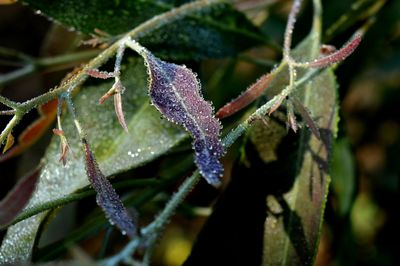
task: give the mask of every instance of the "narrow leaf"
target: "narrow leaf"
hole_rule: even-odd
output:
[[[238,97],[222,107],[216,112],[216,117],[220,119],[230,116],[244,108],[250,104],[256,99],[263,94],[268,87],[272,78],[271,72],[269,73],[260,77],[260,78]]]
[[[351,54],[353,53],[360,43],[362,39],[362,35],[358,33],[356,33],[352,39],[344,45],[341,49],[326,56],[315,60],[314,61],[305,63],[304,66],[310,67],[319,68],[325,67],[338,62],[342,61],[346,58]]]
[[[114,104],[115,112],[117,116],[118,120],[120,124],[127,133],[128,131],[128,126],[127,126],[125,118],[122,107],[122,100],[121,93],[119,92],[114,95]]]
[[[33,193],[36,187],[36,185],[40,172],[39,168],[29,174],[20,181],[8,194],[0,203],[0,228],[3,228],[13,221],[13,220],[21,211],[27,204]]]
[[[146,50],[144,54],[148,65],[148,69],[150,77],[150,95],[152,102],[159,111],[169,120],[177,124],[182,126],[191,133],[194,139],[193,143],[193,147],[195,151],[195,161],[202,175],[211,185],[216,186],[220,185],[220,178],[223,173],[223,168],[219,160],[223,153],[223,148],[219,138],[220,132],[220,123],[213,115],[213,109],[210,103],[204,100],[200,91],[200,85],[194,73],[186,67],[162,61],[154,56]]]
[[[97,193],[96,198],[97,204],[102,208],[105,213],[111,224],[115,224],[121,231],[123,235],[127,234],[132,238],[135,234],[136,229],[132,219],[128,213],[122,202],[116,193],[111,184],[100,170],[87,141],[83,138],[82,143],[84,147],[85,155],[85,163],[87,175],[91,184]]]

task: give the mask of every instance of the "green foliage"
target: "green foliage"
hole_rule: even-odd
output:
[[[21,146],[18,126],[27,124],[26,114],[35,108],[46,119],[39,131],[30,125],[31,137],[25,140],[34,142],[57,113],[56,129],[43,157],[39,181],[32,179],[26,187],[19,185],[0,204],[2,226],[8,227],[0,246],[0,264],[38,262],[71,258],[74,264],[82,264],[81,248],[97,263],[104,265],[149,265],[153,257],[156,265],[180,265],[188,253],[185,265],[353,265],[365,263],[391,265],[393,247],[376,241],[394,223],[388,209],[394,205],[390,197],[398,190],[398,165],[387,158],[398,156],[399,133],[395,107],[398,96],[398,43],[382,50],[383,45],[398,41],[398,20],[399,2],[386,0],[326,1],[313,0],[306,4],[295,0],[289,15],[287,1],[235,1],[232,5],[222,0],[174,0],[78,1],[22,0],[28,6],[76,33],[74,41],[89,38],[103,50],[75,51],[54,58],[37,59],[14,50],[0,47],[0,66],[9,66],[11,72],[0,76],[1,87],[34,72],[45,80],[60,77],[51,72],[77,65],[77,61],[94,56],[92,60],[73,71],[57,87],[23,103],[10,100],[7,86],[0,96],[0,150],[10,148],[14,139]],[[40,155],[33,146],[22,159],[14,158],[19,172],[27,167],[23,162]],[[45,240],[54,226],[65,234],[50,244]],[[202,215],[210,215],[200,233],[183,218],[193,218],[193,224],[203,223]],[[45,103],[58,98],[58,109],[46,110]],[[73,216],[64,217],[64,206],[73,202]],[[332,42],[342,49],[322,49],[325,41]],[[112,231],[116,224],[123,232],[129,227],[128,236]],[[61,230],[68,221],[75,224],[73,229]],[[185,128],[194,139],[192,150]],[[114,82],[94,80],[93,77],[104,79],[112,78]],[[181,64],[186,62],[199,76]],[[186,203],[181,204],[200,181]],[[215,113],[213,106],[226,104]],[[115,57],[114,72],[108,72]],[[94,194],[105,215],[95,204]],[[289,17],[285,33],[282,24]],[[337,65],[354,51],[349,60]],[[177,211],[180,219],[170,219]],[[355,32],[348,44],[341,45]],[[284,39],[283,48],[275,45]],[[60,226],[57,215],[65,220]],[[214,188],[202,181],[202,175]],[[23,197],[18,197],[18,191],[24,191]],[[138,58],[132,50],[146,59]],[[207,207],[216,201],[213,209]],[[53,39],[50,32],[46,40]]]
[[[229,4],[219,4],[221,5],[207,7],[184,18],[176,23],[164,25],[146,36],[140,36],[138,41],[154,53],[164,58],[171,58],[177,60],[198,60],[209,57],[218,57],[231,56],[249,47],[270,41],[267,37],[260,34],[259,30],[250,23],[243,14],[233,9]],[[165,12],[185,2],[173,0],[163,1],[157,1],[153,0],[147,1],[130,0],[124,1],[107,1],[97,0],[93,1],[67,0],[55,1],[43,0],[35,1],[26,0],[25,2],[35,9],[74,30],[88,34],[96,34],[96,29],[112,36],[125,33],[135,27],[158,14]]]
[[[87,139],[91,144],[100,167],[106,176],[111,176],[143,164],[157,157],[166,152],[186,137],[184,133],[166,121],[161,119],[156,110],[150,106],[147,94],[147,81],[146,70],[142,60],[135,59],[123,68],[122,80],[130,89],[125,91],[124,98],[125,111],[129,131],[128,135],[119,125],[111,103],[106,102],[104,106],[98,104],[98,100],[113,83],[108,82],[95,86],[84,86],[74,100],[78,114],[88,134]],[[67,166],[63,168],[59,161],[59,137],[54,137],[45,155],[43,168],[37,190],[28,206],[30,208],[61,199],[88,185],[79,137],[76,133],[72,116],[68,115],[63,120],[63,128],[68,139],[72,152],[69,156]],[[2,244],[1,251],[2,256],[12,256],[16,261],[29,259],[39,227],[46,217],[47,212],[42,213],[27,219],[13,226],[8,230],[7,241]]]

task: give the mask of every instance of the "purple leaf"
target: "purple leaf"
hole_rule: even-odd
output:
[[[128,213],[122,202],[110,183],[104,175],[100,170],[87,142],[84,138],[82,141],[84,147],[85,155],[85,161],[87,174],[90,182],[97,193],[96,198],[97,203],[103,210],[109,220],[111,224],[114,224],[121,230],[122,234],[126,234],[132,237],[136,234],[136,230],[135,226],[131,217]]]
[[[169,120],[184,127],[194,137],[193,146],[195,153],[195,162],[198,167],[200,172],[209,184],[216,186],[220,185],[220,178],[223,173],[223,168],[219,160],[224,152],[223,147],[219,138],[220,132],[220,123],[213,115],[213,109],[210,103],[204,100],[201,94],[199,82],[193,72],[184,66],[180,66],[175,64],[165,62],[155,57],[150,52],[145,51],[144,56],[147,62],[150,79],[150,95],[152,102],[159,111]]]
[[[8,194],[0,203],[0,228],[3,228],[10,224],[14,219],[26,205],[31,197],[36,187],[36,186],[40,171],[40,167],[22,179]]]

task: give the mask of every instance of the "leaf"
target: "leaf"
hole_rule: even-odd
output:
[[[21,211],[27,204],[31,196],[35,189],[38,178],[39,176],[40,170],[39,168],[34,171],[25,177],[14,187],[0,203],[0,229],[5,227],[13,221],[13,220]]]
[[[357,48],[361,41],[362,37],[361,33],[355,33],[353,37],[340,49],[328,55],[318,59],[316,59],[310,62],[304,63],[305,66],[310,67],[320,68],[328,66],[334,63],[336,63],[342,61],[355,51],[356,47]]]
[[[186,137],[185,133],[164,120],[160,119],[160,113],[149,104],[147,74],[142,60],[135,59],[127,66],[123,68],[121,80],[126,87],[123,99],[124,109],[127,124],[130,132],[126,133],[120,126],[115,116],[113,102],[106,102],[102,105],[98,105],[98,99],[112,86],[113,82],[105,82],[97,86],[84,86],[74,100],[78,115],[87,133],[87,138],[90,143],[100,168],[107,177],[136,167],[156,158],[170,149]],[[44,167],[41,173],[40,180],[38,187],[27,207],[34,207],[44,203],[62,198],[88,185],[80,140],[77,133],[71,116],[67,115],[62,122],[64,133],[68,140],[71,149],[75,156],[71,156],[64,168],[59,161],[59,137],[55,136],[48,148],[44,160]],[[29,260],[37,234],[38,229],[48,213],[44,212],[16,224],[10,227],[0,249],[0,264],[9,262],[24,261]]]
[[[211,57],[220,57],[231,56],[244,49],[266,42],[265,37],[261,35],[257,28],[253,26],[245,16],[225,3],[207,8],[203,12],[194,13],[172,24],[166,25],[150,34],[137,40],[153,52],[165,58],[170,58],[182,60],[193,60]],[[25,0],[24,2],[34,9],[72,29],[88,34],[95,34],[97,29],[109,34],[114,35],[125,33],[141,23],[153,17],[187,1],[168,0],[164,1],[151,0],[141,1],[137,0],[123,1],[109,1],[95,0],[91,1],[71,0],[60,0],[56,1],[46,0]]]
[[[338,119],[337,114],[338,108],[336,102],[337,92],[335,78],[331,70],[327,69],[302,88],[297,89],[297,96],[304,107],[308,109],[320,132],[321,140],[316,137],[306,128],[301,129],[298,134],[287,133],[285,126],[285,116],[278,111],[269,119],[267,128],[261,121],[256,121],[250,132],[249,136],[266,167],[263,171],[268,179],[266,186],[275,188],[266,195],[267,211],[264,228],[263,265],[312,265],[317,250],[330,178],[328,171],[328,165],[332,140],[336,133]],[[293,52],[293,57],[298,61],[306,61],[318,56],[320,45],[317,38],[311,33]],[[280,92],[288,83],[286,70],[281,72],[275,78],[266,92],[269,98]],[[299,69],[297,73],[298,79],[302,77],[306,70]]]
[[[223,168],[219,160],[224,152],[220,138],[219,140],[221,126],[219,122],[213,115],[213,108],[211,104],[203,99],[200,89],[200,84],[195,75],[191,70],[183,66],[165,62],[155,57],[146,50],[143,54],[147,63],[150,79],[150,95],[152,102],[159,111],[169,120],[184,127],[194,137],[193,148],[195,152],[195,162],[198,167],[200,172],[209,184],[216,186],[220,186],[220,178],[223,173]]]
[[[353,204],[356,186],[355,165],[355,160],[352,153],[349,141],[346,139],[341,139],[336,141],[333,148],[332,161],[331,165],[332,183],[332,189],[335,198],[337,202],[337,213],[342,217],[349,213]]]
[[[255,100],[263,94],[268,87],[271,81],[272,77],[271,73],[267,73],[259,78],[258,80],[249,87],[240,95],[236,98],[222,107],[217,111],[216,116],[220,119],[230,116],[249,105]]]
[[[102,208],[105,213],[111,224],[115,224],[121,231],[124,235],[126,234],[131,237],[135,236],[136,231],[135,226],[131,217],[128,213],[122,202],[110,183],[101,171],[89,146],[88,142],[84,139],[82,140],[83,144],[85,153],[85,163],[87,175],[92,185],[96,192],[96,200],[98,205]]]

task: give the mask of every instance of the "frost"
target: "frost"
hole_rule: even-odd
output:
[[[204,100],[200,91],[200,85],[194,73],[188,67],[165,62],[157,58],[146,50],[141,50],[142,54],[146,60],[150,77],[150,96],[153,104],[167,119],[183,127],[190,132],[194,139],[193,144],[193,148],[195,152],[195,162],[199,168],[200,172],[207,182],[214,186],[218,186],[223,172],[223,168],[219,160],[224,151],[219,136],[221,127],[219,121],[213,116],[213,109],[210,103]]]

